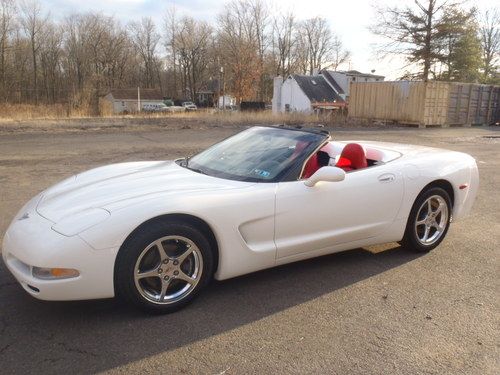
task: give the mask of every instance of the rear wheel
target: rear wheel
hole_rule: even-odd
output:
[[[156,313],[166,313],[175,311],[189,303],[212,278],[213,270],[213,255],[208,241],[198,229],[188,224],[176,223],[170,223],[159,221],[138,230],[121,248],[116,261],[115,274],[115,282],[117,295],[145,310]]]
[[[447,192],[441,188],[435,187],[425,191],[418,196],[411,210],[402,244],[406,247],[413,249],[419,252],[427,252],[438,246],[445,237],[449,227],[451,216],[451,201]]]

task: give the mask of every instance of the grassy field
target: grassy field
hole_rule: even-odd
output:
[[[143,127],[150,128],[199,128],[225,126],[270,125],[275,124],[321,126],[330,127],[334,126],[343,127],[347,126],[352,127],[359,126],[359,122],[355,123],[344,116],[337,114],[322,115],[295,113],[274,114],[269,110],[258,112],[224,112],[211,109],[201,109],[195,112],[169,113],[144,113],[93,117],[86,115],[87,111],[68,111],[66,107],[62,105],[39,106],[29,105],[12,105],[2,104],[0,108],[0,132],[39,131],[53,131],[96,130],[118,128],[139,128]]]

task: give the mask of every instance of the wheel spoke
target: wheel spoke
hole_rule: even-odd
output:
[[[432,206],[431,199],[428,199],[427,202],[427,216],[432,213]]]
[[[179,265],[181,265],[186,258],[191,254],[193,253],[193,248],[194,247],[190,246],[186,249],[187,250],[175,259],[179,262]]]
[[[141,272],[139,272],[136,277],[138,278],[136,279],[141,279],[151,277],[159,277],[158,270],[156,269],[147,271]]]
[[[436,216],[443,211],[445,204],[441,202],[439,202],[439,206],[437,208],[434,212],[434,213]]]
[[[425,217],[421,220],[416,221],[416,224],[417,226],[424,225],[426,221],[427,217],[427,216]]]
[[[165,249],[163,245],[161,240],[159,240],[155,242],[155,244],[158,249],[158,250],[160,257],[161,261],[165,261],[164,260],[169,258],[168,254],[167,254]]]
[[[439,232],[442,232],[444,229],[441,225],[436,222],[435,221],[432,225],[432,227],[437,228],[435,229]]]
[[[171,282],[171,279],[167,280],[162,280],[161,290],[159,298],[159,300],[161,303],[164,299],[168,288]]]
[[[430,227],[426,226],[425,229],[424,235],[422,239],[423,242],[426,242],[428,238],[430,230]]]
[[[196,282],[196,279],[188,275],[181,270],[177,276],[175,277],[178,279],[187,282],[187,283],[192,285],[193,284]]]

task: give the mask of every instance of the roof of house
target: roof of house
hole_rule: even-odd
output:
[[[331,73],[333,71],[330,71],[325,69],[323,70],[319,73],[325,77],[325,78],[335,90],[339,95],[344,94],[345,94],[344,90],[341,88],[332,76]]]
[[[362,77],[371,78],[385,78],[384,76],[367,73],[363,73],[356,70],[350,70],[346,71],[338,71],[338,73],[343,73],[347,75]]]
[[[304,93],[310,100],[312,102],[332,102],[336,101],[338,102],[343,100],[328,83],[323,76],[319,75],[315,76],[297,75],[292,75],[293,78],[297,83]]]
[[[109,92],[115,100],[137,100],[138,96],[138,92],[137,88],[133,88],[129,89],[113,89]],[[159,89],[140,89],[140,96],[141,100],[163,100],[163,95]]]

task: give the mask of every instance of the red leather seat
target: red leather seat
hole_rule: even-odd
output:
[[[345,172],[349,171],[364,168],[368,166],[364,150],[361,145],[355,143],[351,143],[346,145],[343,149],[339,159],[336,164],[336,167],[342,168]]]
[[[316,153],[312,155],[306,163],[301,178],[308,178],[311,176],[319,169],[323,166],[328,165],[329,157],[328,153],[320,150]],[[310,144],[303,141],[299,141],[296,145],[294,153],[293,152],[292,157],[296,157]],[[320,155],[322,153],[325,155]]]
[[[308,178],[314,174],[320,167],[318,160],[318,156],[315,152],[310,158],[305,165],[304,170],[302,176],[302,178]]]

